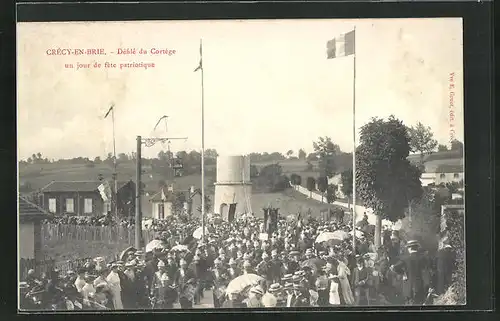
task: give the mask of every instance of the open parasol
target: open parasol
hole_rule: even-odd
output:
[[[160,240],[152,240],[151,242],[146,245],[145,250],[147,252],[151,252],[155,249],[160,248],[158,249],[163,249],[167,247],[164,241]]]
[[[202,227],[198,227],[193,233],[192,236],[197,239],[198,239],[198,240],[202,238],[203,234],[203,229]],[[208,234],[207,228],[205,226],[205,234]]]
[[[344,240],[350,237],[349,233],[345,231],[341,230],[336,230],[338,231],[333,232],[334,237],[333,238],[341,240]]]
[[[317,237],[315,242],[318,243],[326,242],[332,239],[334,239],[336,238],[334,233],[332,232],[323,232]]]
[[[130,246],[129,247],[122,251],[119,257],[120,262],[121,261],[125,261],[127,257],[130,252],[134,252],[137,250],[134,247]]]
[[[237,293],[242,293],[247,290],[248,290],[249,287],[257,285],[262,281],[264,280],[264,278],[255,274],[245,274],[237,277],[231,281],[228,285],[226,289],[227,294],[236,292]]]
[[[180,245],[176,245],[170,250],[175,251],[181,251],[179,252],[185,251],[189,251],[189,250],[188,246],[179,244]]]
[[[362,231],[358,230],[352,230],[354,231],[350,231],[349,234],[352,235],[355,233],[356,238],[360,238],[364,237],[364,233]]]

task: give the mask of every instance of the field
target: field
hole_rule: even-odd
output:
[[[39,190],[48,184],[53,181],[86,181],[97,180],[100,173],[105,179],[110,178],[113,172],[113,168],[105,164],[98,164],[93,167],[89,167],[82,164],[33,164],[23,165],[19,167],[20,177],[20,184],[29,183],[33,190]],[[313,163],[313,171],[307,171],[307,162],[303,160],[284,160],[279,162],[283,169],[284,174],[289,175],[295,173],[305,178],[309,176],[318,177],[318,172],[315,171],[317,164]],[[144,165],[142,177],[142,181],[146,186],[145,191],[151,193],[158,191],[158,182],[164,177],[152,171],[150,167]],[[181,177],[175,177],[174,182],[175,188],[181,190],[189,189],[190,186],[200,187],[201,179],[201,175],[189,175]],[[136,168],[133,162],[118,164],[118,181],[136,180]],[[206,168],[206,186],[211,191],[216,178],[214,165],[208,165]],[[274,162],[269,162],[265,163],[254,163],[259,169]]]
[[[32,189],[37,190],[41,189],[52,181],[80,181],[97,180],[100,173],[105,178],[110,178],[113,171],[112,167],[102,164],[92,167],[76,164],[45,164],[41,165],[29,164],[20,167],[20,184],[29,183]],[[262,208],[270,205],[280,208],[280,215],[296,214],[299,210],[305,213],[310,209],[313,216],[318,216],[321,211],[335,206],[309,199],[305,196],[291,189],[290,189],[282,193],[256,193],[252,195],[251,202],[252,209],[256,216],[263,217]],[[60,261],[64,261],[82,257],[113,256],[125,248],[129,244],[110,244],[106,242],[69,240],[71,241],[44,241],[43,248],[45,255]],[[304,181],[307,176],[317,177],[318,173],[314,171],[307,171],[307,162],[302,160],[285,160],[279,162],[285,174],[290,175],[294,173],[302,176]],[[142,179],[146,186],[145,191],[152,193],[158,191],[158,182],[162,177],[152,172],[150,167],[144,165]],[[175,178],[175,189],[186,190],[191,186],[200,187],[201,175],[190,175],[188,176]],[[135,164],[130,162],[118,165],[118,181],[135,180]],[[213,199],[215,176],[215,165],[206,166],[207,172],[206,183],[206,193]],[[255,164],[259,169],[273,162]],[[200,215],[195,211],[194,215]]]

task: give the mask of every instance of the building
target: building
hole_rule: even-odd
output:
[[[214,213],[221,215],[222,219],[227,220],[231,220],[248,213],[252,213],[251,204],[250,200],[252,191],[252,184],[250,180],[250,157],[238,155],[239,156],[221,156],[217,157],[217,162],[216,169],[217,169],[214,200]]]
[[[426,171],[422,174],[421,178],[422,186],[428,186],[429,184],[433,184],[437,185],[451,183],[458,183],[463,182],[464,178],[464,170],[463,165],[445,164],[441,164],[433,167],[426,166]]]
[[[19,259],[33,259],[36,261],[42,261],[44,257],[42,249],[41,220],[48,218],[48,213],[42,208],[23,197],[19,195],[18,200],[18,219],[19,227],[18,225]]]
[[[175,214],[175,204],[178,197],[182,195],[183,205],[183,210],[190,215],[201,206],[201,191],[192,187],[187,191],[175,191],[172,189],[166,188],[162,188],[156,193],[151,196],[148,201],[150,205],[151,213],[150,218],[161,220]]]
[[[162,188],[158,192],[154,194],[149,198],[149,202],[151,206],[151,218],[161,220],[166,218],[174,214],[174,208],[175,196],[173,192],[166,190],[166,188]]]
[[[66,214],[80,216],[88,216],[103,215],[112,210],[110,192],[105,192],[105,186],[110,184],[105,181],[53,181],[41,189],[41,207],[47,212],[52,214],[61,215]],[[118,198],[117,205],[119,213],[124,216],[134,216],[135,208],[135,183],[132,181],[118,182]]]

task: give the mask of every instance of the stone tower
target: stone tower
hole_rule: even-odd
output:
[[[250,179],[250,159],[246,156],[239,155],[237,156],[219,156],[217,159],[217,176],[215,185],[214,208],[214,213],[220,214],[224,220],[230,220],[238,218],[241,214],[251,213],[251,206],[250,202],[251,198],[252,186]]]

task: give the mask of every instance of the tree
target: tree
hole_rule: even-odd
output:
[[[302,183],[302,177],[299,175],[297,175],[296,180],[297,185],[296,183],[296,185],[300,186]]]
[[[100,157],[98,156],[96,157],[95,157],[93,162],[96,164],[100,164],[102,161]]]
[[[316,180],[312,177],[308,177],[307,180],[307,188],[310,192],[310,198],[312,198],[312,190],[313,192],[316,188]]]
[[[326,137],[319,137],[317,142],[313,142],[313,146],[314,150],[317,154],[319,159],[319,166],[321,173],[321,175],[329,178],[333,177],[337,169],[335,162],[335,156],[340,153],[340,147],[336,144],[333,143],[330,137],[324,136]]]
[[[283,191],[287,188],[289,183],[287,177],[283,173],[281,165],[277,164],[271,164],[266,166],[261,169],[257,181],[257,186],[271,192]]]
[[[448,147],[447,146],[443,144],[439,144],[437,150],[438,148],[438,152],[441,152],[448,151]]]
[[[327,189],[326,192],[326,199],[328,204],[332,204],[336,199],[335,191],[337,190],[337,186],[333,184],[329,184]]]
[[[409,127],[408,129],[409,143],[411,151],[415,153],[420,153],[420,164],[423,165],[424,155],[433,152],[438,144],[437,141],[433,138],[433,134],[431,128],[423,125],[422,123],[418,122],[416,126]]]
[[[372,209],[376,215],[375,244],[376,249],[380,248],[381,234],[381,222],[383,218],[394,222],[404,217],[404,212],[411,200],[422,194],[422,189],[420,179],[420,171],[407,160],[410,150],[409,137],[407,127],[399,120],[392,116],[386,121],[375,117],[361,128],[360,143],[356,152],[356,179],[357,191],[366,206]]]
[[[463,143],[459,141],[456,139],[455,139],[451,141],[451,150],[454,151],[458,151],[462,152],[463,150]]]
[[[311,161],[317,161],[318,159],[318,154],[316,153],[311,153],[307,155],[306,160],[310,162]]]
[[[255,165],[250,165],[250,178],[253,179],[259,176],[259,172],[257,166]]]
[[[327,190],[328,186],[328,178],[323,176],[317,179],[317,187],[320,192],[321,192],[322,198],[322,203],[323,201],[324,194]]]
[[[293,150],[288,150],[286,154],[288,158],[292,156],[293,154]]]
[[[353,173],[352,168],[341,173],[341,179],[342,185],[341,190],[343,194],[347,197],[348,201],[348,207],[350,210],[350,202],[352,197],[353,191]]]
[[[128,161],[128,155],[124,153],[120,153],[118,156],[118,160],[120,163],[124,163]]]
[[[299,159],[304,160],[306,159],[306,151],[305,153],[304,149],[299,149],[298,153],[298,157]]]

